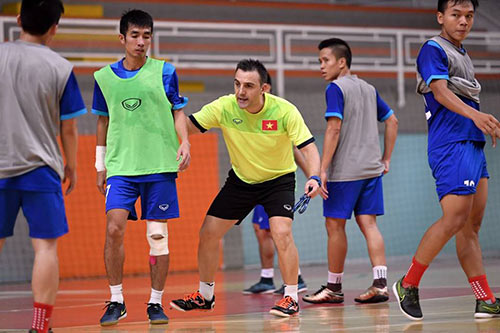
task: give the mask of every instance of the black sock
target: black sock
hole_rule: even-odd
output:
[[[381,289],[386,287],[387,286],[387,282],[386,278],[381,278],[379,279],[374,279],[372,285],[373,286]]]
[[[342,284],[340,283],[327,283],[327,288],[334,292],[340,292],[342,289]]]
[[[273,284],[273,278],[269,278],[263,277],[261,275],[260,282],[260,283],[269,284]]]

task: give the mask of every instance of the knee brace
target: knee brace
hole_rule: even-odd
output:
[[[165,255],[169,254],[168,243],[168,232],[167,223],[163,222],[147,221],[147,239],[150,246],[150,256],[156,256]]]

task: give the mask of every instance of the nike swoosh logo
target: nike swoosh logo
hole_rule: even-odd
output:
[[[126,312],[125,308],[124,310],[121,311],[120,316],[123,316]]]
[[[500,305],[493,306],[483,305],[483,308],[485,308],[489,310],[489,311],[496,312],[500,312]]]

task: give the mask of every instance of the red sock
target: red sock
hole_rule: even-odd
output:
[[[413,256],[412,263],[405,276],[403,280],[403,287],[411,286],[418,287],[421,279],[425,271],[429,266],[430,265],[424,265],[420,263]]]
[[[38,333],[39,332],[47,333],[49,328],[49,321],[51,317],[53,306],[46,304],[34,302],[34,309],[33,316],[32,329],[36,329]]]
[[[486,275],[483,275],[479,276],[473,277],[469,279],[469,282],[476,298],[477,299],[485,301],[486,300],[490,300],[494,303],[496,299],[491,290],[487,281]]]

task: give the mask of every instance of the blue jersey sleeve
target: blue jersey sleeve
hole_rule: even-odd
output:
[[[182,108],[186,106],[188,102],[188,98],[186,97],[179,96],[178,78],[174,67],[170,64],[165,62],[163,69],[163,82],[168,99],[172,105],[172,110],[177,110]]]
[[[102,92],[97,82],[98,81],[95,81],[93,97],[92,113],[96,115],[105,116],[109,116],[107,104],[104,97]]]
[[[377,101],[377,117],[378,121],[383,122],[389,118],[394,112],[380,96],[377,91],[376,95]]]
[[[430,40],[423,45],[421,49],[417,58],[417,68],[421,76],[428,86],[434,80],[444,79],[447,80],[449,79],[448,65],[448,60],[447,56],[445,52],[439,44],[434,41]]]
[[[73,118],[81,115],[87,113],[87,110],[84,103],[75,75],[72,71],[69,77],[62,95],[60,102],[60,119],[65,120]]]
[[[344,105],[344,99],[343,94],[341,90],[338,85],[334,83],[330,83],[326,90],[326,102],[327,106],[325,114],[325,118],[335,117],[343,119]]]

